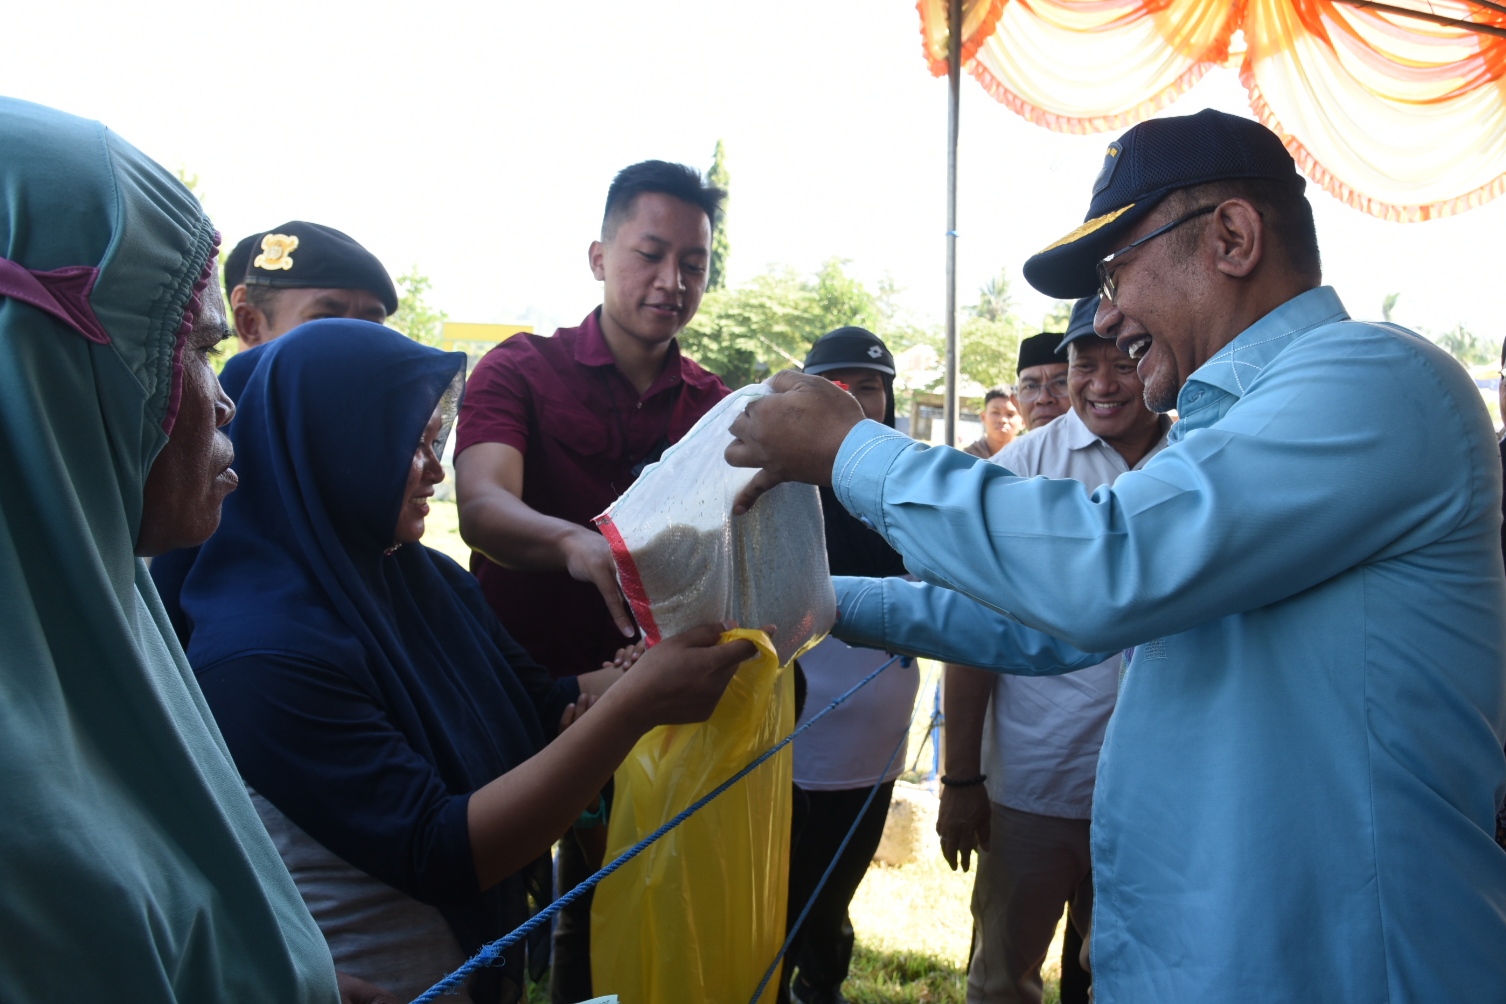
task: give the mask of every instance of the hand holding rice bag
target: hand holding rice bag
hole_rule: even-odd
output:
[[[732,438],[728,428],[752,398],[771,392],[762,384],[740,389],[718,403],[595,521],[612,548],[620,585],[649,644],[704,623],[732,621],[750,629],[774,625],[773,643],[782,666],[828,633],[835,619],[835,600],[828,569],[818,488],[789,482],[770,491],[749,514],[733,517],[732,502],[757,471],[730,467],[722,454]]]

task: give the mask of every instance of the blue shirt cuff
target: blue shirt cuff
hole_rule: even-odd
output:
[[[914,440],[876,421],[866,420],[854,427],[843,441],[833,469],[833,489],[839,502],[864,524],[882,533],[885,528],[883,513],[883,486],[888,472],[896,457],[907,448],[916,445]]]
[[[836,598],[837,620],[831,634],[852,646],[880,648],[884,646],[884,605],[880,579],[839,576],[832,576],[832,582]]]

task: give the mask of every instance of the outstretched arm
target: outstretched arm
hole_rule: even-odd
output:
[[[839,617],[832,633],[847,643],[1019,675],[1055,675],[1095,666],[1113,655],[1113,651],[1085,652],[1040,631],[1022,625],[994,609],[950,589],[893,577],[878,579],[833,577]]]

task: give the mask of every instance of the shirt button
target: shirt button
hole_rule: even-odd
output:
[[[637,410],[641,410],[643,406],[643,402],[639,401],[636,406]]]

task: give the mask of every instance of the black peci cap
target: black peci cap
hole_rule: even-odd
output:
[[[1026,338],[1021,342],[1017,369],[1017,374],[1028,368],[1043,365],[1067,362],[1062,333],[1056,332],[1043,332]]]
[[[300,221],[291,221],[260,235],[251,247],[244,280],[247,284],[287,288],[361,289],[372,293],[381,299],[388,314],[396,313],[399,299],[390,276],[377,258],[346,234],[322,225]],[[241,250],[242,241],[227,261],[227,275],[235,255]]]
[[[1269,179],[1290,182],[1299,192],[1305,183],[1292,157],[1276,134],[1258,122],[1210,109],[1193,115],[1158,118],[1139,123],[1109,145],[1083,225],[1028,259],[1022,271],[1029,284],[1046,295],[1062,298],[1086,297],[1097,291],[1097,263],[1126,243],[1124,236],[1172,191],[1209,182],[1232,179]]]
[[[225,260],[223,277],[228,306],[229,295],[235,287],[244,283],[247,271],[253,251],[260,251],[260,242],[265,233],[255,233],[239,241]]]
[[[1068,328],[1058,347],[1058,351],[1065,353],[1068,345],[1077,340],[1088,337],[1098,337],[1093,324],[1100,301],[1100,296],[1096,295],[1082,298],[1075,303],[1069,319]]]
[[[831,331],[816,341],[807,355],[802,368],[806,374],[816,375],[836,369],[857,368],[871,369],[892,377],[896,374],[894,359],[884,342],[872,332],[858,326],[848,326]]]

